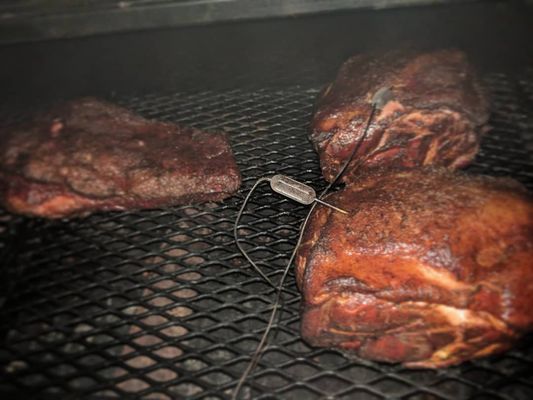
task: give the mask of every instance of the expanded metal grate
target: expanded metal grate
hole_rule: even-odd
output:
[[[310,113],[318,88],[297,86],[280,89],[238,90],[189,94],[148,95],[119,101],[146,116],[229,133],[244,180],[240,193],[225,202],[141,212],[104,213],[70,221],[31,220],[0,213],[1,301],[0,392],[28,396],[47,394],[55,398],[76,397],[116,397],[226,399],[248,363],[266,325],[275,293],[247,264],[237,250],[230,230],[244,195],[258,177],[280,172],[320,188],[324,187],[316,155],[306,137]],[[406,370],[397,365],[380,364],[350,357],[334,350],[311,348],[299,336],[299,294],[291,274],[284,291],[285,307],[266,351],[243,391],[243,397],[302,399],[328,398],[351,399],[533,399],[533,345],[528,340],[506,354],[440,370]],[[498,175],[511,175],[533,189],[533,70],[516,79],[502,74],[488,74],[485,80],[493,95],[492,132],[487,136],[472,171]],[[262,188],[251,203],[240,233],[251,254],[272,280],[278,280],[288,259],[307,209]]]

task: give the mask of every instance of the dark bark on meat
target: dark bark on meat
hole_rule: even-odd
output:
[[[0,199],[9,210],[17,213],[50,218],[84,215],[94,211],[156,208],[189,203],[224,199],[236,191],[240,184],[240,176],[226,135],[221,133],[209,133],[168,123],[147,120],[113,104],[90,98],[86,98],[65,103],[35,117],[33,121],[1,133],[0,164]]]
[[[342,190],[326,197],[326,201],[349,212],[348,216],[319,205],[311,216],[296,258],[297,281],[303,297],[302,336],[313,345],[347,349],[369,359],[391,362],[402,362],[408,367],[443,367],[508,349],[524,333],[533,328],[533,207],[531,196],[520,184],[510,179],[463,175],[443,169],[426,168],[419,170],[369,172]]]
[[[425,165],[435,165],[457,168],[466,166],[476,155],[481,137],[488,119],[488,103],[472,68],[468,63],[465,54],[457,50],[442,50],[429,53],[393,52],[382,55],[358,55],[351,58],[342,65],[335,81],[323,90],[318,98],[311,125],[310,138],[319,154],[322,171],[326,180],[332,181],[340,168],[361,138],[372,108],[371,104],[374,94],[384,87],[390,88],[393,96],[376,115],[366,137],[345,174],[345,180],[349,180],[350,170],[359,162],[363,169],[375,167],[415,167]]]

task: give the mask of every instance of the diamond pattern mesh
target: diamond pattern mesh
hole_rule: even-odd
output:
[[[151,211],[97,214],[87,218],[68,221],[31,220],[0,213],[1,299],[0,392],[61,397],[74,393],[76,397],[140,397],[148,399],[218,399],[228,397],[256,347],[268,319],[275,293],[247,264],[235,247],[231,230],[236,213],[247,191],[258,177],[276,173],[290,175],[319,189],[324,187],[316,155],[305,135],[317,86],[276,89],[211,91],[190,94],[149,95],[119,100],[144,116],[228,132],[244,179],[240,194],[224,202]],[[533,348],[529,339],[507,354],[440,370],[410,370],[351,357],[334,350],[310,348],[299,337],[299,296],[292,274],[284,288],[284,306],[270,343],[242,393],[242,398],[306,398],[373,399],[396,398],[415,400],[446,399],[533,399]],[[500,73],[485,76],[493,96],[492,133],[487,136],[472,171],[498,175],[511,175],[533,189],[533,69],[515,79]],[[306,208],[262,188],[252,201],[244,217],[240,237],[254,259],[272,280],[278,281],[294,245]]]

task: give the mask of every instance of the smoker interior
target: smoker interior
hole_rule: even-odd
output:
[[[315,96],[345,57],[359,50],[396,46],[408,39],[424,46],[459,46],[470,52],[478,66],[491,96],[491,133],[485,137],[479,154],[469,172],[514,177],[533,191],[533,73],[530,12],[518,5],[484,4],[378,11],[123,34],[82,39],[12,45],[0,48],[2,95],[1,125],[5,127],[21,119],[33,109],[53,101],[83,95],[103,96],[133,109],[144,116],[228,133],[244,180],[239,194],[223,202],[138,212],[104,213],[69,221],[46,221],[0,213],[0,369],[0,393],[30,397],[77,398],[168,398],[215,399],[227,398],[247,365],[267,323],[275,293],[249,266],[236,248],[231,231],[236,214],[250,186],[261,176],[282,173],[323,189],[317,156],[305,136]],[[507,353],[440,370],[408,370],[396,365],[369,362],[334,350],[311,348],[299,337],[299,296],[292,272],[283,290],[284,306],[264,354],[242,391],[242,398],[437,399],[533,399],[533,343],[529,337]],[[261,187],[250,203],[239,230],[243,245],[271,279],[278,281],[290,255],[307,209]]]

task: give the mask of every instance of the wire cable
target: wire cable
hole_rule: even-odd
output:
[[[245,250],[239,242],[238,237],[238,225],[243,214],[247,204],[251,196],[256,189],[261,183],[270,181],[270,178],[262,177],[256,181],[250,190],[243,203],[237,215],[233,231],[235,242],[239,250],[244,256],[250,264],[271,287],[276,288],[276,286],[263,272],[249,256]]]
[[[262,176],[254,185],[246,197],[244,202],[236,218],[234,229],[234,234],[235,240],[239,249],[254,268],[269,284],[277,289],[276,297],[269,320],[262,337],[247,367],[241,376],[238,383],[233,392],[231,399],[236,400],[247,378],[258,362],[264,349],[273,326],[277,311],[281,304],[283,287],[284,283],[302,240],[304,231],[309,219],[318,202],[313,203],[309,211],[300,228],[300,233],[297,242],[277,287],[272,282],[269,278],[265,276],[255,263],[245,252],[243,248],[239,245],[237,231],[238,224],[252,193],[260,183],[271,180]],[[367,135],[375,113],[377,109],[376,103],[374,102],[362,136],[352,150],[349,156],[337,174],[334,180],[330,182],[317,198],[321,200],[338,181],[342,176],[355,155],[360,148]],[[354,171],[358,170],[364,159],[354,166]]]

